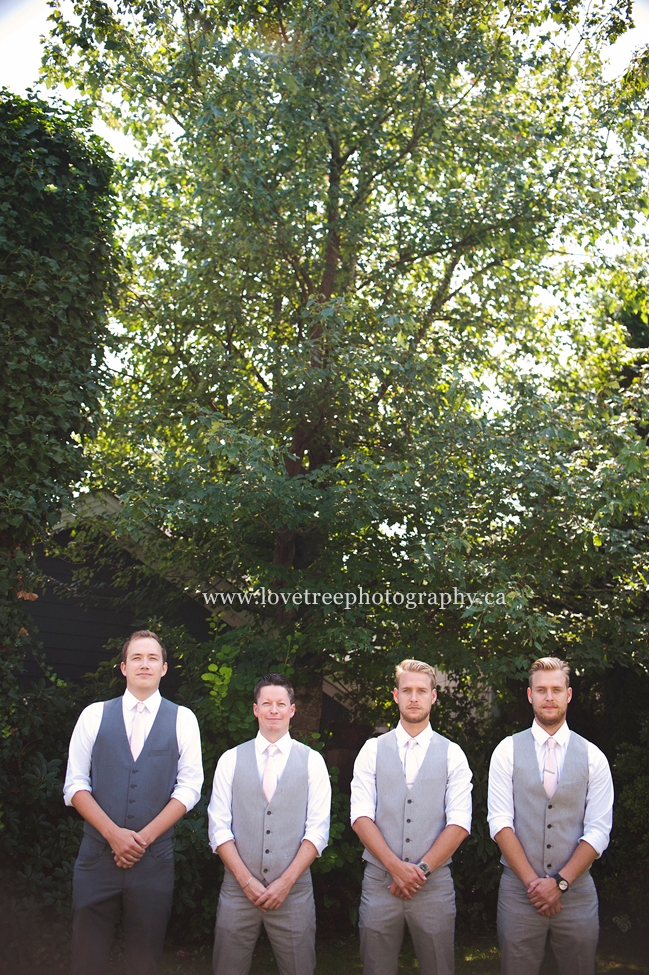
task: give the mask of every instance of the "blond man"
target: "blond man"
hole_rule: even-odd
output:
[[[504,868],[499,892],[498,925],[503,975],[538,975],[548,938],[555,955],[560,975],[594,975],[599,925],[597,895],[589,870],[593,862],[607,848],[612,821],[613,787],[608,761],[597,747],[569,729],[565,718],[572,695],[569,665],[558,658],[546,657],[532,663],[527,694],[535,716],[532,727],[501,742],[493,752],[489,780],[488,814],[491,835],[500,847]]]
[[[435,672],[431,666],[418,660],[405,660],[397,666],[393,696],[399,708],[400,722],[394,730],[366,742],[356,760],[351,793],[351,819],[353,828],[364,844],[365,869],[359,920],[364,975],[396,975],[400,950],[406,926],[410,932],[422,975],[452,975],[454,968],[455,893],[449,867],[452,855],[471,830],[471,774],[465,755],[459,747],[431,729],[430,713],[437,696]]]

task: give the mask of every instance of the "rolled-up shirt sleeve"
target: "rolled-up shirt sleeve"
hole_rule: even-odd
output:
[[[195,806],[200,797],[204,776],[203,772],[200,733],[198,722],[193,712],[185,707],[179,706],[178,710],[176,727],[177,739],[179,750],[177,777],[171,797],[182,803],[188,812]]]
[[[87,791],[92,793],[91,780],[91,760],[92,752],[102,719],[104,706],[101,701],[87,706],[81,713],[71,736],[63,794],[65,805],[71,806],[74,795],[80,791]]]
[[[472,818],[472,774],[465,755],[461,748],[455,742],[449,742],[447,757],[447,786],[445,803],[446,825],[457,825],[470,833]]]
[[[492,755],[490,764],[488,790],[488,819],[490,834],[492,840],[504,828],[508,827],[514,829],[513,772],[513,739],[509,737],[499,743]]]
[[[589,843],[597,852],[600,857],[608,846],[612,824],[612,815],[614,796],[613,782],[608,761],[603,753],[593,744],[588,742],[589,777],[584,820],[584,831],[580,839]]]
[[[310,840],[320,856],[328,844],[329,837],[331,802],[331,784],[326,764],[322,756],[314,750],[310,750],[308,762],[308,790],[307,815],[303,840]]]
[[[377,796],[376,789],[376,772],[377,738],[370,738],[362,747],[355,761],[353,779],[351,785],[350,819],[352,826],[359,817],[366,817],[375,821]]]
[[[235,839],[232,829],[232,786],[236,763],[236,749],[230,749],[224,753],[219,760],[215,772],[211,796],[208,808],[208,835],[211,848],[215,853],[218,846]]]

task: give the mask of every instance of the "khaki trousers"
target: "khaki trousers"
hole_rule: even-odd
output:
[[[501,952],[501,975],[538,975],[543,960],[548,937],[556,959],[559,975],[595,975],[595,960],[599,930],[597,893],[590,873],[581,876],[561,898],[562,910],[551,918],[537,914],[527,898],[525,886],[510,868],[505,867],[501,880],[498,904],[498,934]]]
[[[313,975],[315,968],[315,907],[311,882],[295,884],[283,904],[277,909],[263,913],[250,902],[237,883],[226,877],[221,888],[217,910],[213,956],[213,975],[249,975],[254,949],[263,924],[271,944],[280,975]]]
[[[456,910],[454,887],[449,866],[441,867],[429,876],[425,885],[410,901],[401,900],[388,892],[392,879],[388,872],[368,862],[364,873],[359,919],[361,957],[364,975],[397,975],[398,961],[406,926],[410,932],[421,975],[454,975],[454,931]]]

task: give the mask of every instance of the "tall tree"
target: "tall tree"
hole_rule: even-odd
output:
[[[342,676],[352,698],[371,698],[392,658],[414,654],[491,677],[518,672],[529,650],[571,638],[585,659],[601,657],[578,610],[564,602],[563,592],[593,584],[601,569],[601,505],[614,536],[606,555],[636,591],[645,564],[627,514],[646,504],[645,449],[631,419],[646,403],[640,382],[608,399],[575,369],[548,379],[563,355],[580,354],[580,328],[537,307],[538,288],[558,288],[558,266],[576,245],[592,256],[601,235],[631,228],[645,197],[635,142],[646,96],[639,84],[621,100],[619,88],[602,80],[599,48],[625,28],[623,2],[584,8],[575,3],[361,0],[250,3],[137,0],[83,0],[68,21],[57,3],[46,62],[50,79],[76,83],[94,109],[141,144],[141,157],[122,167],[121,204],[133,275],[120,319],[126,356],[97,445],[92,485],[114,491],[126,504],[113,532],[129,531],[159,564],[173,566],[194,590],[208,590],[226,579],[248,598],[252,623],[227,642],[241,647],[237,674],[272,660],[296,667],[316,687],[322,672]],[[507,595],[444,607],[441,595],[456,590]],[[252,596],[261,589],[302,594],[302,599],[262,606]],[[324,606],[313,592],[355,594],[356,604]],[[616,654],[634,653],[640,634],[626,631]],[[362,605],[359,589],[382,596]]]

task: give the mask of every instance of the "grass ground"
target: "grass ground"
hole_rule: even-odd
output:
[[[618,937],[604,934],[598,956],[597,975],[649,975],[649,958],[640,945],[620,946]],[[357,936],[349,936],[336,940],[330,936],[317,944],[318,956],[317,975],[363,975],[358,950]],[[456,946],[456,975],[500,975],[500,952],[494,942],[488,939],[481,939],[470,945]],[[211,964],[209,952],[193,952],[180,950],[166,952],[163,970],[164,975],[211,975]],[[257,946],[250,975],[277,975],[277,970],[268,941],[262,936]],[[417,975],[419,970],[410,941],[406,938],[400,957],[399,975]],[[556,975],[557,970],[552,955],[548,950],[540,975]],[[121,975],[122,969],[118,962],[110,969],[110,975]]]

